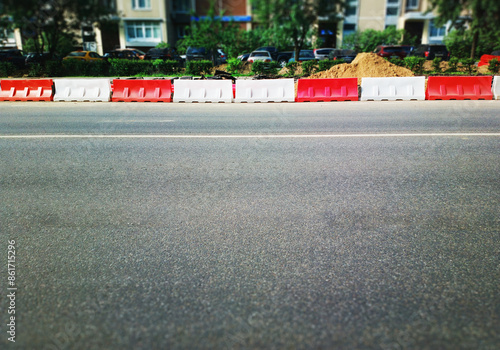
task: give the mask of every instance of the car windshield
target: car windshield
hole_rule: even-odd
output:
[[[342,55],[348,56],[352,56],[356,55],[356,54],[355,50],[351,50],[345,49],[347,50],[342,50]]]
[[[256,57],[269,57],[269,53],[265,52],[255,52],[251,54],[253,55],[251,56]]]
[[[383,50],[386,52],[398,52],[403,51],[401,47],[387,47]]]
[[[79,57],[83,57],[85,56],[85,52],[72,52],[67,56]]]
[[[313,52],[309,51],[301,51],[300,53],[300,57],[314,57],[314,56]]]
[[[145,55],[145,52],[142,51],[137,49],[134,49],[134,52],[139,54],[140,55]]]
[[[193,54],[205,54],[205,48],[201,47],[199,48],[195,48],[193,47],[188,49],[188,53]]]

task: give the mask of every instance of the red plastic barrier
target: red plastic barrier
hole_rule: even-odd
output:
[[[488,55],[482,55],[478,64],[478,68],[479,67],[486,65],[489,65],[490,60],[495,59],[499,60],[500,62],[500,56]]]
[[[492,76],[485,76],[471,77],[473,76],[461,77],[429,77],[427,82],[426,99],[429,100],[493,100],[492,85]]]
[[[128,79],[114,79],[112,86],[113,92],[111,102],[172,102],[172,85],[170,80],[144,80],[140,79],[136,80]]]
[[[53,101],[53,83],[52,79],[27,79],[11,80],[5,79],[0,81],[0,101]]]
[[[297,95],[296,102],[344,101],[359,101],[358,91],[357,78],[339,78],[337,79],[299,79],[298,83]]]

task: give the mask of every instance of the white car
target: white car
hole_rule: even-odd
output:
[[[253,51],[248,58],[248,62],[254,63],[252,62],[256,61],[271,62],[272,60],[272,58],[270,52],[266,51]]]

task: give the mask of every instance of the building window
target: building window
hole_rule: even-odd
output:
[[[173,3],[173,12],[180,13],[190,13],[192,9],[191,6],[191,1],[183,0],[174,0]]]
[[[438,27],[435,26],[434,21],[430,21],[429,24],[429,35],[431,38],[435,38],[437,37],[441,38],[445,36],[446,32],[446,26]]]
[[[125,23],[126,31],[127,41],[149,41],[156,42],[161,41],[161,30],[160,23],[155,21],[131,21]]]
[[[135,10],[143,10],[147,9],[147,10],[151,9],[151,0],[132,0],[132,8]]]
[[[419,0],[407,0],[406,10],[418,10],[419,8]]]

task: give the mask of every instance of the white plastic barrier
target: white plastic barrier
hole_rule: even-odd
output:
[[[295,94],[294,79],[276,79],[272,80],[236,80],[235,102],[295,102]]]
[[[362,78],[361,87],[361,101],[366,101],[370,100],[379,101],[386,100],[390,101],[401,100],[425,100],[425,77],[394,77],[372,78]]]
[[[494,97],[494,99],[499,100],[500,100],[500,76],[495,76],[493,81],[492,90]]]
[[[53,79],[55,88],[54,101],[98,101],[105,102],[110,101],[111,91],[110,79],[97,78],[95,79]]]
[[[222,102],[231,103],[233,98],[232,84],[232,80],[174,80],[174,93],[173,102],[210,102],[215,103]]]

